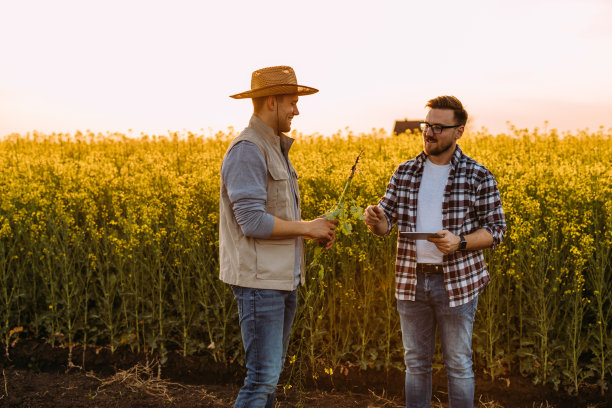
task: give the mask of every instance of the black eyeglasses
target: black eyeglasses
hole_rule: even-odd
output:
[[[420,122],[420,128],[424,134],[428,129],[431,129],[434,134],[438,134],[442,133],[443,130],[449,128],[455,128],[463,125],[454,125],[448,126],[436,124],[430,124],[426,122]]]

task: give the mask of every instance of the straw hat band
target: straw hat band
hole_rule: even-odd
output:
[[[231,97],[236,99],[247,98],[254,98],[266,96],[270,96],[288,94],[307,95],[312,94],[318,92],[316,89],[308,87],[297,85],[270,85],[270,86],[249,91],[240,94],[232,95]]]
[[[291,67],[285,66],[275,66],[261,69],[253,72],[251,82],[251,90],[230,96],[235,99],[248,98],[254,98],[264,96],[287,94],[308,95],[318,92],[317,89],[302,85],[298,85],[296,76],[294,71]]]

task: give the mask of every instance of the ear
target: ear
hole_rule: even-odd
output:
[[[276,108],[277,101],[276,96],[272,95],[273,96],[267,96],[266,99],[266,106],[270,111],[274,111]]]
[[[462,136],[465,129],[465,126],[463,125],[457,128],[456,129],[456,135],[455,139],[457,140],[458,139]]]

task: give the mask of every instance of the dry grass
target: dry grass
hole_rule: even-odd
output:
[[[182,385],[177,383],[173,383],[160,378],[159,371],[159,362],[147,362],[144,365],[139,363],[127,370],[120,370],[112,376],[106,379],[100,379],[92,375],[91,376],[99,380],[101,384],[98,388],[96,394],[104,388],[114,385],[122,385],[132,392],[142,392],[152,396],[162,398],[171,403],[173,399],[168,392],[171,387],[175,387],[186,388]]]
[[[3,376],[4,388],[4,393],[1,397],[0,395],[0,400],[4,398],[6,396],[8,396],[8,382],[6,376],[4,368],[2,371]]]
[[[385,393],[378,395],[374,392],[370,391],[371,398],[375,401],[375,405],[368,406],[368,408],[402,408],[406,405],[403,400],[393,397],[389,398]],[[481,397],[477,404],[477,408],[509,408],[495,401],[484,401]],[[431,404],[431,408],[448,408],[448,403],[442,402],[434,395],[434,400]],[[534,403],[531,408],[556,408],[547,402],[538,404]],[[598,408],[594,406],[589,406],[585,408]]]
[[[382,395],[377,395],[373,390],[369,390],[371,397],[376,403],[382,405],[378,405],[367,407],[370,408],[401,408],[405,406],[404,402],[394,397],[389,397],[383,389]]]
[[[206,390],[207,389],[202,389],[201,392],[202,395],[201,400],[202,402],[208,404],[205,406],[212,408],[222,408],[230,406],[234,403],[233,402],[218,396],[213,393]]]

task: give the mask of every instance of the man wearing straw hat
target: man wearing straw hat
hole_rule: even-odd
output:
[[[302,237],[314,239],[325,244],[326,250],[334,243],[336,222],[321,218],[310,221],[302,221],[297,174],[287,154],[294,140],[283,133],[290,131],[292,118],[300,114],[297,105],[299,96],[314,94],[319,90],[298,84],[295,73],[290,66],[278,66],[260,69],[252,73],[251,90],[230,96],[236,99],[252,98],[254,112],[247,127],[231,143],[222,162],[221,173],[219,244],[220,280],[231,285],[237,303],[247,371],[246,378],[233,407],[273,407],[275,391],[287,349],[290,332],[297,306],[297,287],[305,282],[305,267]]]
[[[482,249],[498,246],[503,240],[506,229],[505,218],[496,181],[492,173],[479,163],[464,154],[457,143],[464,131],[468,115],[461,102],[455,96],[438,96],[425,105],[429,109],[425,121],[421,123],[424,150],[415,158],[399,165],[388,184],[386,193],[377,205],[367,206],[364,215],[366,226],[377,235],[388,235],[396,223],[399,232],[395,270],[397,307],[400,318],[406,370],[405,379],[406,407],[415,408],[430,407],[432,392],[432,362],[435,350],[436,328],[440,334],[441,347],[448,379],[448,393],[450,408],[474,408],[474,376],[472,366],[472,331],[479,295],[490,281]],[[418,232],[435,234],[414,234]]]

